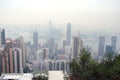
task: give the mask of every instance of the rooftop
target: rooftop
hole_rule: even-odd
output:
[[[7,80],[11,79],[22,80],[32,80],[33,76],[33,75],[29,73],[30,74],[22,74],[12,73],[10,74],[2,74],[0,78],[0,80]]]
[[[64,75],[62,71],[49,71],[48,74],[48,80],[64,80]]]

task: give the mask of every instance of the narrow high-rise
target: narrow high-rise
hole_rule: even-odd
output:
[[[81,36],[74,36],[73,39],[73,59],[78,59],[79,55],[80,57],[80,52],[83,48],[83,43],[80,37]]]
[[[72,44],[71,43],[71,23],[68,23],[67,26],[67,37],[68,45]]]
[[[50,38],[48,42],[49,50],[49,58],[52,59],[53,59],[53,58],[55,54],[55,39],[54,38]]]
[[[116,52],[116,45],[117,37],[116,36],[112,36],[111,41],[111,45],[113,49],[113,52]]]
[[[0,47],[3,47],[5,44],[5,29],[0,29]]]
[[[104,36],[100,36],[99,39],[99,43],[98,54],[98,58],[101,57],[105,56],[104,55],[104,51],[105,43],[105,37]]]
[[[22,65],[24,69],[26,65],[26,48],[24,40],[22,36],[16,39],[16,47],[21,49],[22,57]]]
[[[0,77],[3,71],[2,64],[3,59],[2,61],[2,59],[4,52],[0,47]]]
[[[13,51],[13,65],[14,69],[13,69],[15,73],[23,73],[22,58],[22,53],[20,48],[13,48],[12,53]]]
[[[34,32],[33,33],[33,45],[36,50],[38,47],[38,32],[36,31]]]
[[[5,72],[3,73],[14,73],[14,68],[13,63],[14,65],[13,60],[13,55],[12,51],[13,47],[12,44],[12,40],[11,39],[7,39],[6,42],[5,47],[5,51],[7,54],[6,58],[7,58],[5,61],[5,65],[7,65],[3,67],[5,67]],[[6,68],[7,68],[7,69],[6,70]]]

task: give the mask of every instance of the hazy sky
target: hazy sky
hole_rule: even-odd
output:
[[[86,26],[88,26],[83,28],[88,29],[95,29],[108,27],[111,29],[120,27],[120,0],[0,0],[0,24],[44,24],[48,23],[49,20],[52,20],[54,23],[59,24],[67,24],[65,23],[70,22],[73,24],[78,24]],[[89,26],[91,27],[88,27]]]

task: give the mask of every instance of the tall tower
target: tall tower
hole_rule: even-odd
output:
[[[117,37],[116,36],[112,36],[111,41],[111,45],[113,49],[113,52],[116,52],[116,45]]]
[[[48,42],[49,50],[49,58],[52,59],[53,59],[55,51],[55,39],[54,38],[50,38]]]
[[[70,45],[71,41],[71,23],[68,23],[67,26],[67,37],[68,45]]]
[[[8,60],[8,59],[9,54],[4,50],[1,50],[0,48],[0,75],[3,73],[11,73],[9,71],[10,65],[9,67],[10,63],[9,62],[10,60]],[[9,58],[10,59],[10,56]]]
[[[15,46],[21,49],[22,57],[22,65],[24,69],[26,66],[26,51],[25,53],[26,49],[26,48],[24,40],[22,36],[16,39],[16,45],[18,46]]]
[[[13,63],[14,65],[13,60],[13,55],[12,50],[13,48],[11,39],[7,39],[6,41],[5,48],[5,52],[6,52],[8,57],[7,58],[6,56],[7,60],[8,65],[7,63],[8,67],[8,71],[6,71],[4,72],[13,73],[14,72],[14,68]]]
[[[5,29],[0,29],[0,47],[3,47],[5,44]]]
[[[2,60],[4,52],[1,48],[0,51],[0,77],[3,71],[2,65],[3,66],[2,64],[4,63],[2,61],[4,60]]]
[[[38,32],[36,31],[34,32],[33,33],[33,45],[36,50],[38,47]]]
[[[83,43],[80,37],[81,36],[76,36],[74,37],[73,38],[73,59],[78,59],[79,55],[80,57],[80,52],[83,48]]]
[[[98,57],[101,57],[99,56],[103,57],[104,56],[104,52],[105,42],[105,37],[104,36],[100,36],[99,39],[99,44],[98,53]]]
[[[19,48],[13,48],[13,52],[12,50],[13,54],[13,60],[14,66],[13,64],[14,68],[14,72],[17,73],[23,73],[22,58],[22,56],[21,49]]]

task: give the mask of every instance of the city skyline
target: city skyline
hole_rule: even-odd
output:
[[[59,80],[83,80],[81,79],[88,80],[97,80],[99,76],[99,80],[106,79],[115,80],[120,79],[120,74],[119,76],[120,68],[120,29],[119,31],[120,23],[120,0],[0,0],[0,80],[9,80],[16,79],[25,80],[38,80],[43,78],[46,80],[57,80],[53,77],[58,77]]]
[[[71,34],[71,31],[72,27],[69,22],[66,26],[67,29],[66,32],[65,40],[64,41],[62,37],[59,37],[63,35],[59,34],[59,30],[52,28],[52,29],[50,28],[48,33],[46,37],[45,42],[41,42],[41,38],[38,38],[39,34],[37,31],[33,32],[32,43],[31,41],[27,42],[25,42],[23,37],[22,36],[18,37],[15,39],[11,38],[7,38],[1,37],[1,41],[3,39],[5,43],[3,46],[3,50],[1,46],[0,54],[0,58],[3,60],[0,63],[3,66],[0,66],[0,73],[1,77],[3,75],[2,72],[13,74],[11,73],[20,73],[18,74],[29,72],[27,73],[33,72],[33,74],[39,73],[43,71],[43,73],[47,71],[48,72],[52,70],[53,71],[59,71],[59,70],[63,71],[64,74],[68,74],[70,70],[70,66],[69,63],[72,59],[79,60],[79,59],[85,50],[86,51],[88,51],[92,59],[96,61],[100,62],[105,58],[105,54],[110,54],[110,52],[113,52],[113,55],[119,55],[120,50],[119,45],[115,45],[118,44],[119,44],[119,42],[117,38],[120,38],[120,37],[118,37],[120,33],[118,35],[112,36],[112,35],[106,36],[102,36],[96,35],[100,37],[97,40],[97,37],[95,35],[91,36],[86,35],[82,35],[82,38],[80,33],[79,32],[76,36],[71,35],[67,35],[67,34]],[[86,44],[86,41],[90,42],[93,46]],[[5,36],[5,32],[1,32],[1,36]],[[100,50],[97,51],[92,47],[94,46]],[[6,31],[5,29],[1,29],[1,31]],[[68,44],[69,40],[72,44]],[[98,43],[98,46],[93,45]],[[48,36],[51,34],[52,34],[52,36]],[[64,45],[60,47],[59,47],[60,45]],[[62,44],[60,43],[62,40]],[[95,43],[93,44],[93,41]],[[111,38],[109,37],[111,36]],[[109,45],[108,43],[109,41]],[[106,45],[106,49],[105,47]],[[83,51],[81,51],[82,49]],[[70,38],[67,38],[68,37]]]

